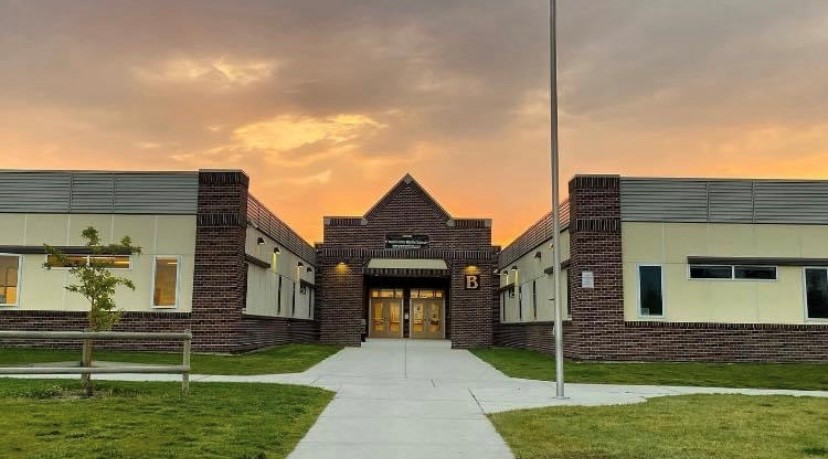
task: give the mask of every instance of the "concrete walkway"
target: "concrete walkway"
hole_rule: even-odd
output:
[[[249,376],[192,375],[191,380],[197,382],[250,382],[310,385],[336,391],[336,396],[291,455],[292,459],[315,458],[432,458],[436,459],[470,457],[477,459],[512,458],[511,453],[484,414],[518,409],[562,405],[583,405],[588,406],[638,403],[660,396],[708,393],[728,393],[754,395],[784,395],[828,397],[828,392],[626,385],[566,384],[567,400],[555,399],[554,383],[549,382],[509,378],[465,350],[452,350],[448,341],[396,340],[373,340],[358,348],[347,348],[303,373],[293,374]],[[181,381],[178,375],[118,375],[96,375],[96,379],[144,381]],[[77,375],[59,375],[64,377],[77,379]],[[37,378],[52,377],[38,374]]]

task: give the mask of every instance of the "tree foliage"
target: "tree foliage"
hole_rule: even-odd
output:
[[[88,262],[77,263],[58,248],[45,244],[45,249],[49,256],[44,266],[48,269],[57,266],[68,267],[71,274],[77,282],[65,287],[68,291],[78,293],[87,299],[91,306],[88,315],[88,327],[90,331],[104,331],[111,330],[120,319],[121,311],[117,308],[114,298],[116,287],[121,286],[134,290],[135,286],[131,280],[113,275],[110,269],[114,263],[113,255],[129,255],[141,253],[141,248],[133,245],[130,236],[124,236],[119,243],[103,245],[98,230],[90,226],[83,230],[82,235],[90,254]]]

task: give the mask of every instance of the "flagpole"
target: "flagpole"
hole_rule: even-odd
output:
[[[557,63],[556,40],[556,25],[557,19],[556,0],[550,0],[550,100],[551,134],[550,139],[551,157],[552,199],[553,239],[553,268],[554,310],[554,322],[556,386],[556,398],[564,398],[563,340],[562,313],[560,242],[560,201],[558,131]]]

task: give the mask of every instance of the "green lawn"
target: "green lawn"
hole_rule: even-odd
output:
[[[90,399],[82,398],[79,381],[22,380],[0,379],[0,457],[5,459],[22,458],[53,459],[86,458],[126,459],[131,458],[198,458],[269,459],[285,457],[304,435],[334,395],[330,392],[315,388],[269,384],[233,384],[209,383],[193,384],[189,395],[181,396],[179,384],[157,383],[96,382],[96,396]]]
[[[243,375],[289,373],[302,372],[339,351],[341,347],[337,346],[310,344],[290,344],[264,350],[242,354],[230,355],[193,354],[191,358],[192,372],[199,374],[222,374]],[[80,350],[59,350],[3,348],[0,352],[0,366],[11,366],[32,363],[72,361],[80,361]],[[181,353],[129,352],[94,350],[93,360],[155,364],[181,364]]]
[[[514,411],[489,416],[518,459],[586,458],[595,459],[770,459],[792,458],[813,459],[828,457],[828,399],[804,397],[724,395],[694,395],[688,396],[656,398],[643,404],[601,407],[561,407]]]
[[[802,390],[828,390],[828,364],[808,364],[804,363],[782,364],[755,364],[671,363],[667,362],[647,363],[611,363],[566,361],[565,366],[565,381],[583,383],[644,384],[755,388],[797,389]],[[554,380],[554,362],[551,357],[537,352],[517,349],[495,348],[472,350],[474,354],[509,376],[518,378],[544,380]]]

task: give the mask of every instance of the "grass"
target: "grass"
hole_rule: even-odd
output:
[[[78,381],[22,380],[0,379],[0,454],[1,458],[62,459],[74,458],[109,459],[156,458],[208,458],[269,459],[285,457],[304,435],[334,395],[330,392],[315,388],[269,384],[230,384],[212,383],[192,384],[190,395],[181,396],[178,384],[158,383],[96,382],[96,396],[88,399],[80,396],[81,388]]]
[[[564,370],[566,382],[587,383],[671,385],[812,390],[828,390],[828,364],[810,363],[772,364],[756,363],[717,364],[713,363],[675,363],[665,362],[643,363],[611,363],[566,361]],[[554,380],[554,362],[551,357],[538,352],[516,349],[495,348],[472,350],[474,354],[510,377],[543,380]]]
[[[779,396],[709,395],[656,398],[643,404],[601,407],[561,407],[514,411],[489,416],[518,459],[588,458],[593,459],[770,459],[791,458],[812,459],[828,457],[828,399]]]
[[[191,356],[192,371],[197,374],[236,375],[271,374],[302,372],[342,349],[338,346],[311,344],[290,344],[260,351],[231,355],[195,354]],[[80,350],[23,349],[13,348],[0,349],[0,366],[11,366],[24,364],[80,360]],[[94,349],[93,360],[99,360],[151,364],[181,364],[181,353],[105,351]]]

